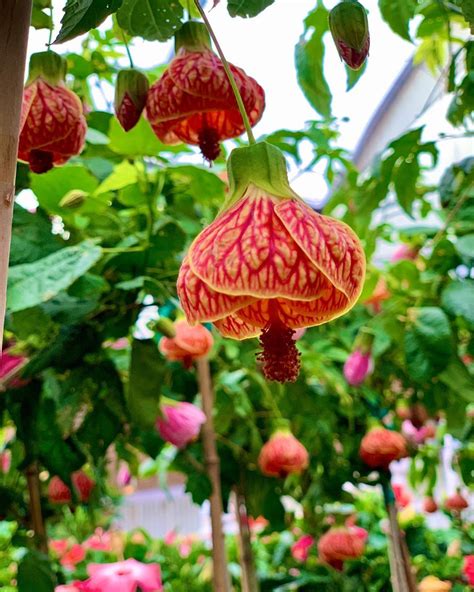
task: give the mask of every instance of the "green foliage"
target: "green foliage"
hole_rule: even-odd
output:
[[[172,37],[181,26],[182,22],[183,10],[182,6],[178,0],[123,0],[122,5],[117,12],[117,20],[119,25],[130,35],[143,37],[145,39],[151,41],[155,40],[164,41]]]
[[[331,94],[324,76],[323,64],[324,58],[324,45],[323,38],[328,29],[328,11],[320,3],[317,8],[306,18],[305,23],[306,29],[295,49],[295,62],[299,84],[306,98],[318,113],[325,117],[331,117]]]
[[[270,5],[273,4],[274,0],[227,0],[227,6],[229,13],[233,17],[237,16],[244,17],[253,17],[257,15]]]
[[[62,43],[87,32],[101,24],[107,16],[115,12],[122,4],[122,0],[67,0],[64,10],[64,14],[61,23],[62,27],[54,43]]]
[[[379,0],[379,6],[382,16],[396,34],[409,41],[411,40],[409,29],[409,22],[415,15],[417,5],[416,0]]]
[[[18,592],[30,592],[34,590],[38,592],[53,592],[57,583],[47,556],[41,554],[30,550],[21,561],[18,568]]]
[[[32,263],[26,263],[10,267],[8,289],[9,309],[14,313],[37,305],[50,299],[63,290],[70,286],[99,260],[102,254],[101,248],[90,241],[84,241],[78,245],[66,247]]]
[[[158,350],[155,342],[151,340],[140,341],[135,339],[132,344],[132,349],[130,367],[130,383],[128,397],[128,405],[132,419],[140,426],[149,428],[153,427],[158,417],[163,375],[163,370]]]

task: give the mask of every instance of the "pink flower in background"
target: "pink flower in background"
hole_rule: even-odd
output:
[[[464,557],[464,560],[463,571],[467,579],[469,585],[473,586],[474,584],[474,555],[469,555]]]
[[[0,469],[3,474],[5,474],[9,472],[11,465],[11,449],[7,449],[1,452],[0,453]]]
[[[73,544],[71,548],[62,555],[60,562],[62,566],[68,569],[73,570],[77,564],[81,562],[85,559],[86,553],[85,549],[81,545],[77,544]]]
[[[18,377],[9,379],[10,374],[11,375],[26,363],[27,359],[22,356],[11,354],[10,355],[9,350],[2,350],[0,357],[0,382],[3,382],[10,387],[17,388],[25,385],[28,382]]]
[[[105,345],[109,348],[113,350],[119,351],[125,349],[129,346],[129,341],[127,337],[122,337],[113,342],[109,342]]]
[[[62,557],[66,552],[69,547],[69,543],[68,539],[58,539],[54,540],[50,540],[48,544],[49,549],[57,556]]]
[[[249,529],[252,533],[257,534],[263,531],[269,525],[269,521],[262,516],[255,518],[248,516],[247,520]]]
[[[85,583],[89,588],[98,590],[101,592],[136,592],[139,586],[141,592],[162,592],[162,586],[160,568],[158,564],[147,564],[139,562],[134,559],[128,559],[120,562],[103,564],[89,564],[87,570],[90,577]]]
[[[352,525],[348,527],[350,532],[365,543],[367,541],[369,534],[367,530],[361,527],[354,525]]]
[[[435,437],[436,432],[436,426],[432,422],[426,424],[419,428],[416,428],[411,421],[408,419],[403,421],[401,430],[404,436],[410,441],[418,445],[424,443],[427,439]]]
[[[164,537],[163,541],[165,545],[169,546],[174,544],[177,538],[177,535],[175,530],[171,530],[166,533]]]
[[[390,259],[391,263],[395,263],[402,260],[414,260],[418,255],[418,250],[402,242],[395,250],[392,255]]]
[[[163,439],[173,444],[179,448],[183,448],[190,442],[194,440],[198,437],[202,424],[206,421],[206,417],[202,410],[190,403],[184,402],[172,402],[169,404],[163,403],[161,406],[162,417],[158,418],[156,425],[158,432]]]
[[[397,505],[400,508],[404,508],[408,506],[411,502],[412,498],[411,494],[407,491],[403,485],[399,484],[393,484],[392,487]]]
[[[105,531],[101,528],[97,528],[94,533],[87,539],[83,543],[83,547],[90,550],[99,551],[111,552],[113,549],[112,541],[112,537],[109,532]]]
[[[81,592],[81,589],[75,584],[70,584],[68,585],[62,585],[55,587],[55,592]],[[76,584],[80,585],[80,581]]]
[[[192,546],[197,540],[196,536],[191,534],[192,535],[187,535],[179,539],[178,552],[182,558],[187,558],[191,554],[192,550]]]
[[[315,544],[315,539],[310,535],[303,535],[292,545],[291,550],[292,557],[297,561],[301,562],[305,562],[308,558],[310,549]]]
[[[370,352],[364,353],[360,350],[356,348],[348,357],[344,365],[343,371],[345,378],[349,385],[354,386],[358,386],[362,384],[367,376],[372,373],[374,365]]]
[[[116,481],[118,487],[122,489],[131,484],[132,476],[127,463],[121,463],[117,472]]]

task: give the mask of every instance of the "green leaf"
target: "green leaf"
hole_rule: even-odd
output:
[[[128,157],[145,156],[155,156],[163,151],[173,151],[173,147],[168,147],[162,144],[155,135],[148,122],[142,117],[136,126],[128,132],[124,131],[116,119],[112,118],[110,121],[109,134],[110,141],[109,148],[114,152]]]
[[[470,328],[474,328],[474,281],[470,280],[464,281],[454,281],[444,290],[441,296],[441,302],[443,307],[452,315],[456,317],[464,317]]]
[[[67,247],[37,261],[14,266],[9,269],[9,276],[7,294],[8,308],[12,313],[35,306],[50,299],[61,291],[67,288],[94,265],[101,258],[102,250],[94,241],[87,240],[75,246]]]
[[[81,442],[88,445],[91,455],[97,463],[104,454],[107,449],[120,431],[120,425],[115,414],[114,415],[104,402],[100,401],[94,405],[93,411],[89,413],[76,436]]]
[[[379,7],[383,18],[388,24],[394,32],[406,40],[411,41],[409,30],[409,21],[414,17],[416,8],[416,2],[413,0],[379,0]]]
[[[320,5],[307,19],[315,28],[311,37],[307,41],[303,35],[295,48],[295,61],[296,65],[298,82],[306,98],[318,113],[325,117],[330,117],[331,113],[331,94],[327,83],[324,76],[323,64],[324,56],[324,48],[323,37],[328,29],[328,11]]]
[[[101,184],[96,190],[95,195],[99,194],[122,189],[137,182],[138,176],[138,167],[126,160],[114,167],[113,171]]]
[[[470,261],[474,260],[474,233],[459,237],[455,244],[455,247],[460,256],[464,259]]]
[[[459,0],[459,5],[463,13],[465,20],[469,23],[471,31],[474,35],[474,3],[470,0]]]
[[[35,194],[41,206],[45,208],[49,213],[64,215],[65,211],[59,204],[61,200],[69,191],[78,190],[88,193],[92,193],[97,187],[99,183],[95,177],[82,166],[67,166],[63,167],[55,167],[46,173],[39,175],[32,174],[31,188]]]
[[[58,237],[53,235],[51,221],[40,208],[34,215],[18,205],[16,203],[14,209],[10,257],[10,266],[26,263],[30,263],[48,255],[60,249],[62,241]]]
[[[365,61],[361,68],[357,70],[353,70],[353,69],[346,66],[345,67],[347,79],[346,91],[350,91],[357,83],[364,73],[366,69],[367,65],[367,61]]]
[[[117,20],[120,27],[132,36],[139,36],[150,41],[156,40],[161,41],[165,41],[171,38],[182,25],[183,8],[178,0],[124,0],[122,5],[117,14]]]
[[[132,344],[128,398],[127,402],[132,419],[141,427],[150,428],[154,426],[159,412],[159,404],[163,379],[164,363],[155,342],[151,340],[134,340]]]
[[[274,0],[228,0],[227,6],[229,14],[233,17],[237,16],[244,17],[253,17],[257,15],[269,6],[273,4]]]
[[[51,565],[47,556],[35,551],[30,550],[22,559],[18,567],[17,583],[18,585],[18,592],[53,592],[57,583],[56,578],[51,568]]]
[[[439,379],[457,394],[469,403],[474,403],[474,379],[470,374],[465,365],[457,358],[453,358],[443,372],[439,374]]]
[[[201,505],[208,499],[209,499],[212,493],[212,485],[207,475],[196,471],[188,473],[186,484],[186,492],[190,493],[195,504]]]
[[[122,3],[122,0],[67,0],[64,10],[64,14],[61,23],[62,27],[54,43],[61,43],[74,38],[95,28],[103,22],[105,18],[116,11]]]
[[[410,323],[406,326],[404,343],[407,371],[414,380],[422,382],[428,380],[443,371],[448,365],[453,352],[452,336],[449,321],[442,309],[435,307],[409,309],[409,315]]]
[[[33,5],[32,11],[31,22],[31,26],[37,29],[49,29],[51,26],[51,20],[50,15],[46,13],[41,9]]]

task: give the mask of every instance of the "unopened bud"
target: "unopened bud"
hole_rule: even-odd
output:
[[[125,131],[131,130],[138,122],[145,106],[149,83],[147,77],[142,73],[134,69],[122,70],[118,73],[116,84],[114,106],[116,115],[118,120]]]
[[[369,51],[370,41],[367,16],[364,6],[356,0],[345,0],[333,8],[329,14],[329,27],[341,59],[352,69],[359,70],[365,61]]]
[[[59,205],[61,207],[73,209],[80,207],[85,201],[88,195],[87,193],[81,190],[71,190],[60,200]]]

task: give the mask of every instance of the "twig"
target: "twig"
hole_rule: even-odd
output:
[[[42,514],[41,503],[40,490],[39,475],[37,462],[33,462],[26,470],[26,474],[29,493],[29,499],[30,515],[35,536],[35,542],[37,547],[41,552],[46,553],[48,551],[45,527]]]

